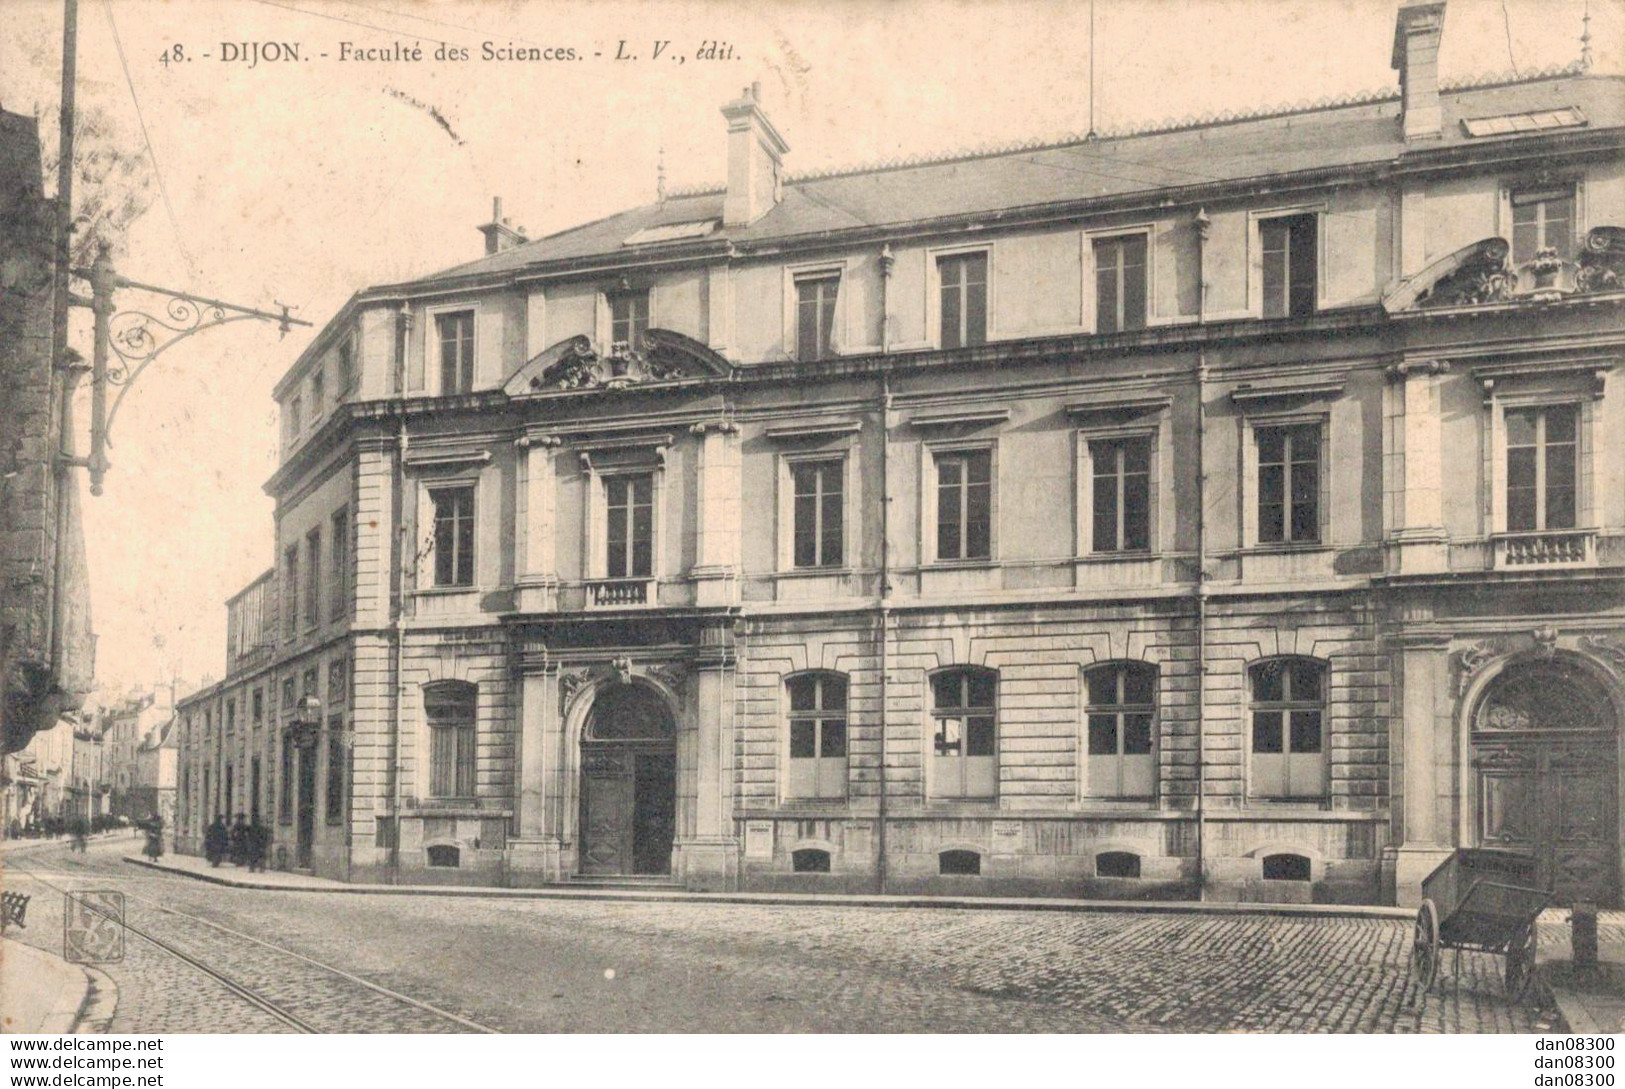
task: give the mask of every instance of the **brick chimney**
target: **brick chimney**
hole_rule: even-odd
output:
[[[493,221],[478,228],[485,237],[485,254],[490,255],[507,250],[528,241],[523,227],[513,228],[510,220],[502,216],[502,202],[500,197],[493,197]]]
[[[1439,95],[1438,56],[1442,34],[1445,0],[1404,0],[1398,11],[1391,64],[1399,72],[1402,95],[1401,122],[1406,143],[1440,138],[1442,130],[1442,115]]]
[[[756,221],[782,199],[781,178],[783,156],[789,148],[762,110],[760,83],[742,89],[741,97],[723,106],[721,111],[728,122],[728,177],[723,216],[724,226],[742,226]]]

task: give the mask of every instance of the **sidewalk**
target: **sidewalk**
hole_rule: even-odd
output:
[[[1578,969],[1572,964],[1571,931],[1567,909],[1554,909],[1543,913],[1540,921],[1539,966],[1541,979],[1548,985],[1565,1020],[1573,1033],[1617,1033],[1625,1030],[1625,912],[1609,911],[1598,913],[1598,966],[1593,969]]]
[[[769,906],[822,906],[1163,914],[1248,915],[1320,918],[1414,918],[1413,910],[1363,905],[1231,903],[1183,901],[1106,901],[1056,898],[800,893],[693,892],[679,888],[618,889],[553,885],[536,888],[504,888],[485,886],[402,885],[348,883],[279,871],[254,873],[228,864],[212,868],[199,856],[167,855],[155,863],[141,856],[126,855],[124,862],[239,889],[361,895],[410,895],[499,899],[540,899],[639,902],[699,902]]]
[[[8,938],[0,939],[0,1014],[3,1018],[3,1032],[13,1034],[60,1034],[82,1031],[82,1015],[89,1012],[94,987],[92,976],[79,966],[70,964],[62,958]]]

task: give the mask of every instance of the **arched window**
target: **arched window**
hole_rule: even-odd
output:
[[[786,683],[790,713],[789,726],[789,764],[787,796],[791,798],[840,799],[847,795],[847,679],[839,673],[820,672],[791,676]]]
[[[830,873],[831,863],[830,852],[821,849],[807,848],[792,852],[792,860],[794,872],[801,873]]]
[[[1307,882],[1311,880],[1311,860],[1303,855],[1288,853],[1267,855],[1262,861],[1262,876],[1267,880],[1282,880]]]
[[[1525,662],[1512,665],[1494,679],[1479,708],[1474,724],[1475,730],[1487,732],[1516,731],[1606,731],[1612,729],[1609,696],[1584,668],[1567,660]]]
[[[1098,854],[1095,860],[1097,877],[1110,878],[1139,878],[1141,874],[1141,857],[1135,853],[1124,851],[1109,851]]]
[[[981,856],[978,852],[969,850],[950,850],[939,853],[939,875],[980,875]]]
[[[436,798],[472,798],[475,794],[476,774],[476,686],[465,682],[447,681],[427,685],[424,690],[424,705],[430,732],[430,796]]]
[[[586,736],[595,741],[629,741],[670,740],[673,735],[671,716],[665,701],[657,692],[643,685],[628,683],[603,687],[594,695]]]
[[[1279,658],[1257,662],[1249,668],[1251,707],[1251,793],[1254,797],[1284,799],[1319,799],[1325,795],[1327,780],[1324,737],[1324,709],[1327,670],[1323,662],[1308,658]]]
[[[1088,732],[1086,786],[1090,797],[1151,798],[1156,795],[1157,775],[1154,741],[1155,704],[1158,672],[1155,666],[1132,662],[1116,662],[1098,666],[1086,672]]]
[[[454,845],[447,845],[442,844],[427,847],[428,865],[432,867],[456,868],[460,866],[460,849]]]
[[[993,798],[996,792],[997,699],[998,673],[987,669],[966,667],[942,671],[931,676],[933,722],[932,787],[934,797]]]

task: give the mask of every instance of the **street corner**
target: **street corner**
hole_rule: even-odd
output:
[[[116,989],[103,973],[95,972],[101,981],[99,985],[85,969],[49,952],[7,938],[0,940],[0,1025],[7,1034],[50,1034],[77,1032],[83,1023],[81,1015],[91,1007],[110,1008],[109,1003],[116,1000]]]

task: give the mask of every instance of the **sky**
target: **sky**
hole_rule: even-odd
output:
[[[80,0],[78,100],[116,123],[118,145],[155,165],[151,207],[125,237],[117,269],[128,278],[260,308],[284,303],[315,325],[280,338],[274,326],[246,322],[200,333],[166,352],[135,384],[116,421],[105,495],[84,499],[100,682],[105,692],[224,673],[225,599],[272,564],[272,506],[262,487],[276,466],[277,423],[270,388],[352,292],[477,258],[493,195],[533,237],[652,201],[661,162],[671,187],[720,184],[726,171],[722,104],[759,80],[767,112],[788,142],[790,174],[1085,131],[1090,127],[1090,5],[1056,0],[773,0],[647,3],[420,2],[389,0]],[[1093,121],[1099,130],[1397,87],[1390,60],[1396,0],[1096,0]],[[1440,63],[1443,78],[1562,65],[1578,58],[1582,16],[1589,8],[1597,72],[1625,71],[1625,0],[1449,0]],[[0,0],[0,107],[41,115],[56,110],[63,12],[58,1]],[[482,44],[575,50],[578,60],[532,62],[481,59]],[[251,64],[222,57],[262,42],[296,43],[301,60]],[[344,46],[388,52],[419,47],[422,60],[345,59]],[[437,60],[436,51],[467,50],[468,60]],[[704,59],[705,42],[727,59]]]

